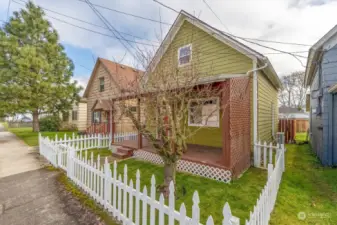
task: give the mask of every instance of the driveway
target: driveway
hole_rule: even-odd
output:
[[[39,156],[36,150],[31,150],[24,142],[20,140],[13,134],[4,130],[3,126],[0,123],[0,178],[16,174],[41,168],[44,165],[38,161]]]

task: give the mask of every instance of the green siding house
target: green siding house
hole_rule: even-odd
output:
[[[188,110],[188,129],[196,131],[194,135],[188,138],[188,151],[181,159],[224,169],[230,170],[235,177],[250,167],[253,144],[259,140],[264,141],[272,141],[277,129],[278,102],[277,98],[278,92],[282,85],[268,58],[250,48],[223,32],[215,28],[184,11],[181,11],[154,56],[146,72],[146,84],[155,85],[159,75],[173,73],[184,79],[188,71],[192,70],[201,77],[201,85],[210,84],[215,88],[220,88],[222,91],[220,95],[201,100],[190,97],[189,106],[195,101],[205,101],[202,105],[202,116],[195,120],[190,116],[194,110]],[[211,121],[203,121],[204,114],[213,109],[218,112],[211,116]],[[151,151],[150,147],[146,146],[142,140],[135,149]],[[157,128],[153,127],[154,133]]]

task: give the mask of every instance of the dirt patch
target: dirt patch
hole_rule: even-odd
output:
[[[107,212],[91,198],[87,195],[84,192],[68,179],[66,175],[62,173],[57,179],[58,181],[58,191],[61,199],[64,203],[66,205],[64,209],[66,213],[70,215],[74,215],[77,219],[79,224],[90,225],[119,225],[119,223]]]
[[[2,144],[8,142],[8,140],[0,140],[0,144]]]
[[[99,216],[98,216],[90,209],[83,204],[81,203],[79,199],[75,197],[71,191],[67,190],[66,186],[61,182],[59,178],[57,184],[58,188],[58,193],[60,198],[65,205],[64,210],[67,214],[76,218],[77,218],[77,222],[82,225],[105,225],[104,220],[103,222]],[[63,174],[59,176],[64,176]]]

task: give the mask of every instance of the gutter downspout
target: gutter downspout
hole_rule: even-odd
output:
[[[258,113],[257,109],[258,91],[257,71],[261,70],[267,67],[268,65],[268,61],[265,62],[265,65],[261,66],[262,67],[257,68],[257,62],[255,59],[253,62],[253,69],[246,72],[247,76],[249,76],[252,72],[253,74],[253,144],[257,143],[257,131],[258,133],[257,127]]]

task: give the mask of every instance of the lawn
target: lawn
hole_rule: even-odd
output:
[[[301,133],[296,133],[295,138],[296,141],[298,142],[302,142],[306,141],[307,135],[307,133],[305,132],[299,132]]]
[[[294,225],[299,224],[337,224],[337,168],[325,168],[321,166],[318,160],[311,150],[309,144],[298,145],[292,144],[290,145],[286,145],[287,150],[286,155],[286,168],[279,191],[275,209],[274,210],[270,224],[290,224]],[[304,212],[307,217],[303,220],[298,219],[298,213]],[[298,138],[306,138],[303,135],[299,135]]]
[[[32,146],[37,146],[38,144],[38,132],[33,132],[31,127],[23,127],[21,128],[9,128],[8,130],[13,133],[19,138],[24,141],[27,145]],[[40,133],[44,136],[47,136],[53,139],[54,138],[57,133],[59,137],[63,137],[65,133],[68,135],[72,135],[73,132],[72,131],[70,132],[42,132]]]
[[[248,218],[250,210],[252,210],[261,191],[266,182],[267,173],[263,170],[255,168],[251,168],[243,174],[243,176],[229,184],[184,173],[178,173],[176,179],[177,184],[176,203],[176,209],[178,210],[182,202],[184,202],[187,210],[187,215],[191,217],[192,203],[192,197],[195,190],[199,192],[200,201],[199,205],[201,209],[200,216],[202,224],[206,224],[206,220],[209,215],[212,215],[215,222],[215,224],[222,224],[221,222],[223,218],[222,214],[222,210],[225,203],[229,202],[233,215],[240,218],[243,225],[244,219]],[[137,169],[139,169],[141,173],[141,190],[145,184],[149,192],[151,175],[154,174],[158,185],[163,182],[163,168],[157,165],[135,159],[128,159],[118,163],[118,172],[123,173],[124,164],[128,164],[128,177],[135,182],[135,177]]]
[[[105,148],[99,149],[95,148],[93,149],[87,150],[88,153],[87,154],[88,159],[91,159],[91,152],[93,152],[93,156],[94,160],[97,160],[97,156],[100,155],[100,157],[102,157],[111,156],[112,154],[111,150],[107,149],[109,148]],[[84,156],[86,151],[82,151],[82,153]],[[79,155],[79,152],[78,153]]]

